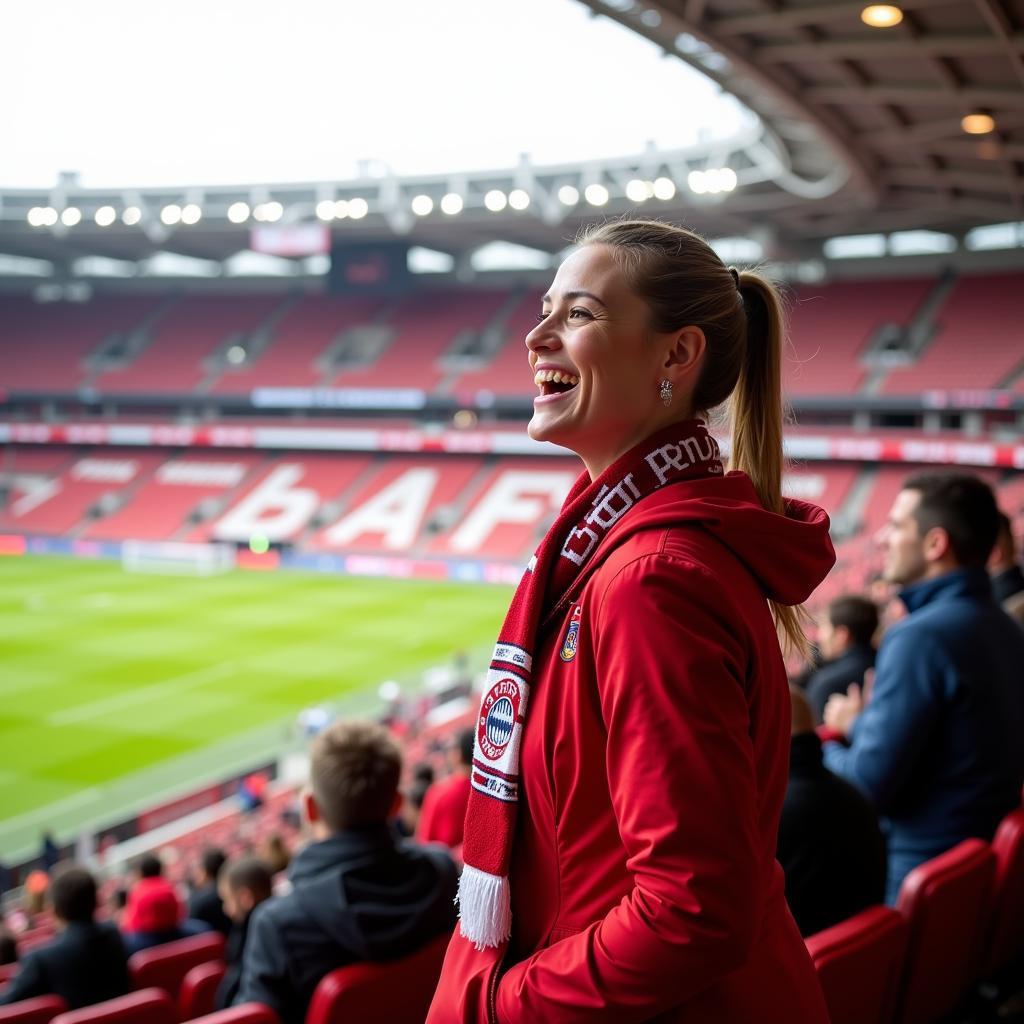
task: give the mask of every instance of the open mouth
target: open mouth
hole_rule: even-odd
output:
[[[574,389],[579,383],[579,377],[567,372],[551,370],[543,370],[535,373],[535,383],[539,390],[539,397],[544,398],[554,397],[566,394]]]

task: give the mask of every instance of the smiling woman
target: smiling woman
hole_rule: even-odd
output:
[[[774,856],[789,750],[789,693],[777,629],[802,643],[796,607],[817,585],[834,562],[826,514],[814,506],[782,500],[781,306],[772,287],[757,275],[729,270],[699,236],[664,223],[617,221],[592,230],[559,268],[526,344],[538,389],[529,434],[576,451],[585,467],[519,585],[498,639],[481,706],[463,851],[459,928],[452,938],[428,1022],[714,1021],[718,1024],[818,1024],[828,1018],[807,951],[785,904],[782,873]],[[733,472],[727,473],[702,417],[730,399]],[[500,707],[505,728],[496,744],[491,724]]]

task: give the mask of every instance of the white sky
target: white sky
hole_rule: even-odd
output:
[[[360,160],[381,160],[399,174],[508,166],[528,151],[536,164],[636,153],[651,139],[664,149],[735,131],[744,115],[738,105],[719,96],[713,83],[607,18],[594,18],[574,0],[176,0],[173,5],[140,0],[12,0],[3,4],[4,50],[0,73],[0,187],[50,186],[59,171],[79,171],[83,186],[239,183],[349,178]]]

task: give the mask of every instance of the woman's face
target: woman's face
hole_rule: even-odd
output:
[[[673,409],[664,407],[658,393],[670,347],[668,336],[655,334],[650,329],[650,310],[644,301],[630,290],[607,245],[591,245],[580,248],[562,263],[543,302],[540,322],[525,338],[538,391],[528,431],[532,438],[557,444],[579,453],[594,479],[620,455],[652,433],[683,415],[678,395]],[[559,373],[562,382],[549,379]]]

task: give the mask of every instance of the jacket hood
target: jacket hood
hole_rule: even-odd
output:
[[[734,471],[719,477],[710,477],[673,483],[641,499],[633,510],[607,534],[606,541],[611,547],[635,531],[691,523],[697,524],[730,549],[758,581],[767,598],[785,605],[803,604],[835,564],[835,553],[829,533],[829,517],[818,505],[786,498],[784,515],[764,509],[747,474]]]
[[[293,895],[305,912],[333,940],[361,960],[383,959],[408,953],[422,944],[424,934],[440,932],[451,924],[456,885],[455,868],[446,852],[395,841],[387,825],[348,830],[306,847],[293,861],[288,873],[293,886]]]

